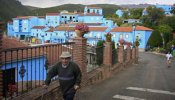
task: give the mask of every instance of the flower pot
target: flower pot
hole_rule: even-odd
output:
[[[106,38],[106,42],[111,42],[111,38]]]
[[[79,30],[75,30],[75,32],[77,36],[78,37],[79,37],[83,38],[84,34],[84,33]]]

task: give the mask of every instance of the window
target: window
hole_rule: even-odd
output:
[[[97,10],[98,15],[99,14],[99,10]]]
[[[122,39],[123,37],[122,33],[121,35],[120,33],[119,38]]]
[[[100,38],[101,37],[99,32],[97,35],[97,38]]]
[[[124,36],[127,38],[130,36],[127,34]]]
[[[90,9],[89,10],[88,8],[87,13],[90,13]]]
[[[89,37],[92,37],[92,33],[91,34],[90,32]]]

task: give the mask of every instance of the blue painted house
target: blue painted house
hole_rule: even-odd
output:
[[[166,5],[156,4],[155,6],[156,8],[160,8],[164,10],[165,15],[171,15],[171,13],[172,15],[171,10],[173,10],[173,6],[171,5]]]
[[[46,26],[50,26],[55,27],[59,25],[60,25],[60,18],[59,13],[47,13],[46,16]]]
[[[46,24],[46,20],[45,16],[37,16],[38,18],[37,26],[45,26]]]
[[[24,89],[26,89],[26,82],[28,81],[33,82],[32,85],[38,85],[39,80],[40,81],[42,82],[45,80],[46,76],[46,69],[45,67],[46,57],[43,52],[40,52],[39,54],[39,49],[34,50],[33,48],[32,53],[30,49],[27,53],[26,49],[23,49],[23,51],[19,49],[17,51],[10,52],[10,51],[3,52],[2,50],[2,65],[1,69],[3,73],[4,79],[7,79],[4,81],[4,89],[6,88],[7,91],[8,85],[10,83],[18,85],[18,91],[21,91],[22,87]],[[8,49],[14,48],[25,47],[27,48],[28,46],[12,38],[6,38],[4,37],[2,41],[3,50]],[[33,83],[35,83],[35,80],[38,81],[37,84],[34,84]],[[6,78],[9,77],[11,78]]]
[[[161,8],[164,12],[165,15],[172,15],[171,11],[173,10],[173,6],[172,5],[168,5],[156,4],[155,7],[157,8]],[[142,16],[145,15],[149,14],[148,13],[146,9],[146,7],[142,12]]]
[[[144,8],[143,12],[142,10],[142,16],[147,15],[148,15],[147,8]]]
[[[86,34],[85,33],[85,38],[87,38],[87,43],[93,46],[95,46],[99,40],[105,40],[105,39],[104,35],[108,32],[109,32],[110,28],[109,30],[109,27],[89,27],[90,32]]]
[[[122,36],[121,35],[117,35],[118,32],[114,32],[115,28],[118,28],[116,22],[115,24],[112,20],[108,20],[103,16],[103,12],[102,8],[98,7],[90,6],[86,6],[83,13],[79,13],[75,11],[73,12],[69,12],[65,10],[60,12],[61,13],[47,13],[46,16],[25,16],[13,18],[13,23],[8,23],[8,35],[16,37],[20,39],[24,39],[28,36],[34,37],[34,39],[38,41],[33,43],[59,43],[63,42],[72,41],[72,38],[76,37],[75,33],[74,28],[77,23],[85,23],[89,26],[90,32],[84,35],[87,39],[87,42],[91,45],[96,45],[97,41],[99,40],[103,40],[105,39],[104,34],[110,31],[114,33],[114,35],[113,39],[117,42],[118,42],[118,38]],[[127,39],[126,37],[127,42],[132,40],[132,31],[124,30],[124,34],[122,31],[120,34],[126,35]],[[147,42],[143,42],[143,46],[142,43],[139,47],[144,49]],[[126,11],[130,14],[127,10],[119,10],[117,11],[122,13],[121,14]],[[144,36],[149,37],[148,34],[153,31],[149,31],[144,35],[142,37]],[[130,20],[127,22],[136,22],[137,20]],[[144,32],[146,32],[144,29],[143,33],[141,30],[140,34],[144,34]],[[129,35],[127,35],[125,31],[127,31]],[[143,41],[148,41],[144,39]]]
[[[85,6],[84,10],[84,14],[93,13],[101,15],[103,15],[103,12],[101,7],[91,6]]]
[[[8,29],[7,27],[8,36],[13,37],[14,37],[15,32],[14,31],[13,27],[13,23],[14,22],[10,21],[7,23]]]
[[[134,43],[136,39],[137,38],[138,38],[140,43],[139,48],[140,51],[145,51],[146,45],[148,41],[149,37],[150,37],[153,30],[149,28],[142,26],[136,26],[136,28],[134,29],[131,27],[116,27],[114,28],[110,31],[113,35],[112,40],[116,42],[114,43],[118,43],[119,39],[123,39],[128,42]]]
[[[130,13],[128,9],[124,10],[118,9],[116,12],[116,16],[117,14],[119,18],[123,16],[124,12],[126,12],[129,16],[130,14]]]
[[[122,17],[123,13],[123,10],[118,9],[116,12],[116,16],[117,14],[119,18]]]
[[[37,24],[38,18],[34,16],[18,16],[20,17],[13,18],[13,26],[12,30],[10,27],[11,27],[11,24],[10,26],[9,23],[7,24],[9,25],[8,27],[8,34],[15,34],[13,36],[18,38],[22,40],[24,40],[26,36],[31,35],[31,29],[32,27],[37,25],[38,23]],[[10,29],[9,31],[9,27]]]
[[[48,40],[46,39],[50,37],[50,36],[51,35],[44,32],[49,29],[49,27],[41,26],[33,26],[31,29],[31,36],[32,36],[38,39],[39,41],[37,42],[41,43],[44,43],[46,41],[44,40]]]

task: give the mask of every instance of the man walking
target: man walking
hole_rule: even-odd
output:
[[[80,87],[81,79],[81,72],[79,67],[75,62],[71,61],[71,54],[68,52],[62,52],[61,57],[60,55],[61,60],[62,61],[57,63],[48,71],[47,76],[45,82],[46,85],[48,86],[50,84],[51,80],[53,77],[58,75],[60,85],[63,95],[64,100],[73,100],[74,97],[77,89]]]
[[[166,62],[168,66],[168,68],[169,68],[171,64],[171,60],[173,56],[172,56],[171,52],[168,52],[166,55],[167,60],[166,61]]]

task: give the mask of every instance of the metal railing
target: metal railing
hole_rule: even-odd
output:
[[[97,47],[91,46],[93,47],[87,47],[87,52],[86,56],[87,58],[87,72],[89,72],[99,67],[103,62],[103,49],[104,47],[103,46]]]
[[[116,48],[112,50],[112,65],[116,64],[118,61],[118,53],[117,48]]]
[[[3,73],[3,96],[5,100],[8,99],[12,99],[12,98],[20,95],[23,94],[43,85],[44,81],[46,77],[46,74],[48,67],[59,61],[59,56],[61,55],[62,51],[69,51],[72,55],[72,46],[73,42],[69,43],[53,44],[49,44],[43,45],[28,47],[14,48],[2,50],[1,52],[2,56],[2,64],[3,62],[1,69]]]

